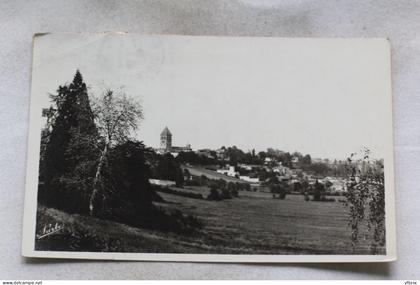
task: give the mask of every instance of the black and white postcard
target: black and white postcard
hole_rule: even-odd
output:
[[[24,221],[22,253],[28,257],[220,262],[369,262],[396,260],[394,200],[393,139],[390,52],[389,42],[384,39],[331,39],[141,35],[122,33],[97,34],[37,34],[34,39]]]

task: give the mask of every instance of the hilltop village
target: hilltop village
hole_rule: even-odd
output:
[[[313,158],[308,154],[304,155],[298,152],[291,153],[271,148],[257,153],[253,149],[246,152],[234,146],[230,147],[223,146],[217,149],[201,149],[193,150],[191,145],[177,146],[172,146],[173,136],[170,130],[166,126],[160,134],[160,147],[154,150],[159,154],[171,154],[180,164],[183,171],[185,184],[197,177],[204,176],[209,179],[218,180],[222,179],[228,182],[248,184],[245,188],[255,192],[272,192],[269,186],[275,183],[281,185],[287,193],[296,194],[312,193],[316,187],[322,186],[325,195],[345,195],[347,190],[349,166],[348,161]],[[364,162],[356,165],[358,174],[362,174],[377,167],[374,162]],[[167,180],[151,179],[152,184],[172,186],[176,184],[175,181]]]

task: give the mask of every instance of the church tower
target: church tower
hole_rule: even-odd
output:
[[[172,135],[168,128],[166,126],[163,131],[161,133],[160,138],[160,142],[161,148],[167,151],[171,151],[172,147]]]

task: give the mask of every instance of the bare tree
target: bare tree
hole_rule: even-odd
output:
[[[108,89],[98,98],[93,101],[93,110],[95,115],[95,119],[100,133],[104,140],[93,184],[93,190],[89,199],[89,212],[91,216],[95,214],[95,201],[100,194],[102,199],[106,199],[101,187],[101,172],[104,166],[109,150],[113,145],[127,141],[131,135],[138,127],[140,122],[143,118],[143,111],[139,103],[128,97],[122,91],[117,93]]]

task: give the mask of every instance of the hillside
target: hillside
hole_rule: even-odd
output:
[[[347,208],[340,202],[305,202],[302,196],[290,195],[284,200],[270,199],[266,197],[250,197],[242,196],[238,198],[218,202],[194,199],[166,193],[160,193],[168,203],[156,203],[161,207],[169,210],[178,209],[186,213],[193,214],[203,222],[204,227],[195,234],[184,235],[141,228],[135,228],[119,223],[78,215],[71,215],[54,209],[41,207],[38,213],[39,225],[56,224],[65,226],[63,231],[36,242],[36,248],[45,250],[82,251],[95,251],[161,253],[215,253],[248,254],[369,254],[369,247],[361,234],[362,240],[355,253],[351,251],[350,229],[346,226]],[[195,190],[203,193],[204,189]],[[41,227],[36,232],[42,232]],[[188,191],[195,191],[192,187]]]

